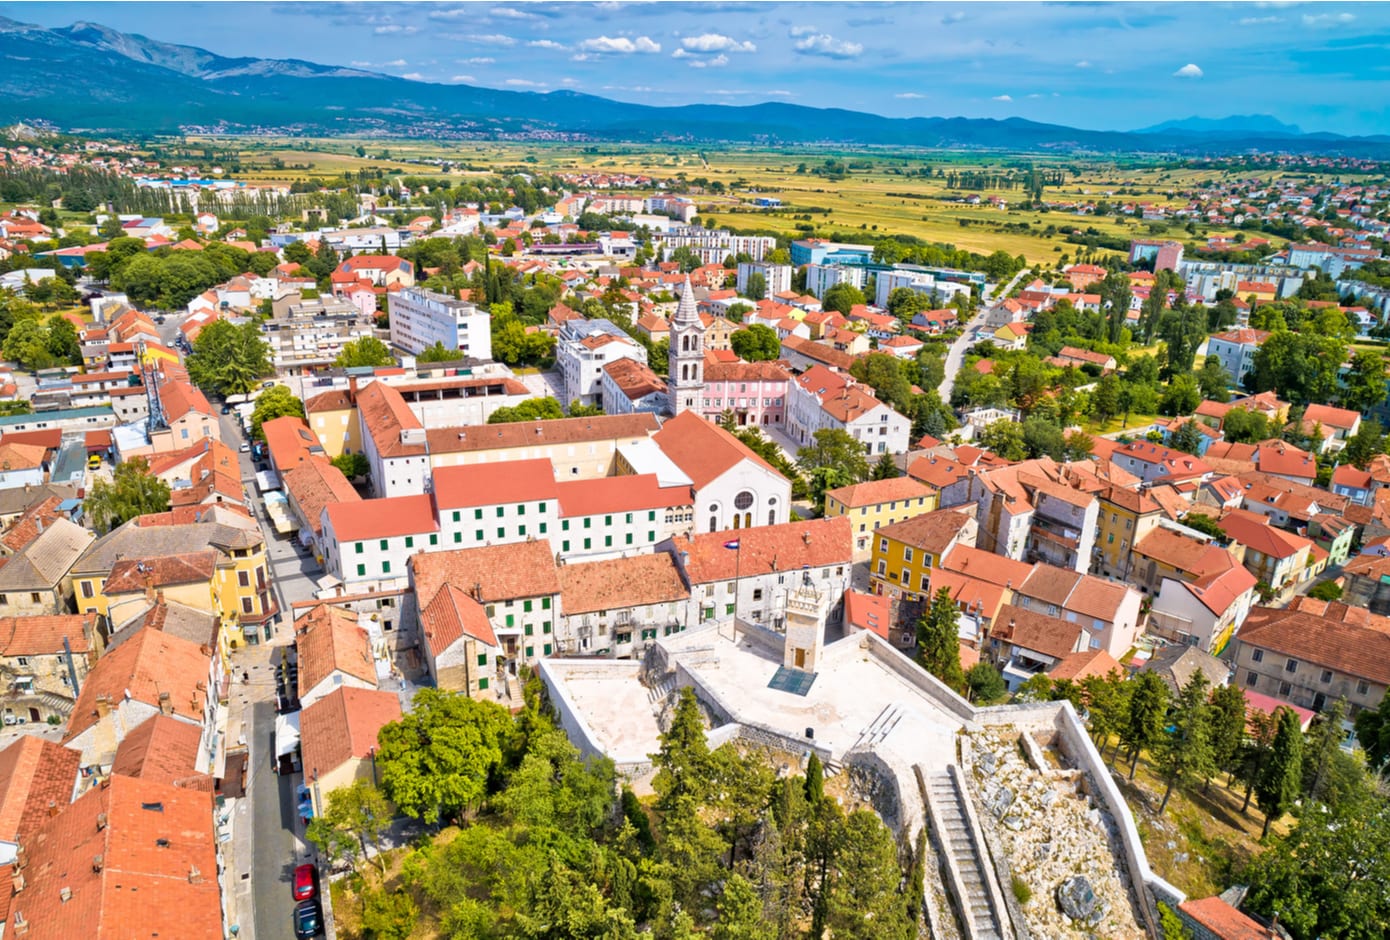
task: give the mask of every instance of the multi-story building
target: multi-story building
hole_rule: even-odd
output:
[[[805,446],[812,442],[817,431],[825,429],[844,430],[861,443],[869,455],[901,453],[907,450],[911,421],[875,398],[871,392],[847,374],[834,372],[822,366],[815,366],[796,378],[789,386],[788,433],[797,444]]]
[[[389,303],[391,344],[412,354],[417,354],[439,342],[446,349],[458,349],[468,359],[488,360],[492,358],[490,313],[472,304],[420,287],[411,287],[392,294]]]
[[[278,373],[286,375],[305,375],[332,366],[346,344],[374,335],[374,325],[354,304],[332,299],[300,300],[298,293],[292,293],[272,303],[272,318],[262,323],[262,332],[269,347],[272,361]]]
[[[26,546],[7,558],[0,570],[0,616],[61,615],[72,611],[75,566],[91,544],[94,537],[90,531],[64,518],[54,520]]]
[[[306,420],[318,438],[326,456],[331,460],[345,453],[363,453],[360,424],[354,393],[348,389],[332,389],[305,399]]]
[[[1291,593],[1297,585],[1314,576],[1321,569],[1313,552],[1314,544],[1301,536],[1273,527],[1261,516],[1239,509],[1234,509],[1222,514],[1219,523],[1232,543],[1244,547],[1243,565],[1277,597]]]
[[[873,535],[871,569],[871,583],[874,593],[909,600],[930,600],[932,571],[940,564],[942,557],[958,546],[975,547],[979,527],[974,518],[966,513],[943,509],[919,515],[879,528]]]
[[[678,564],[691,591],[686,626],[716,619],[736,618],[780,630],[785,626],[787,599],[806,575],[822,590],[830,590],[830,609],[837,610],[849,585],[852,563],[852,537],[848,518],[838,517],[754,528],[736,532],[725,530],[672,539],[661,546]]]
[[[322,524],[325,568],[329,573],[353,586],[355,594],[370,589],[397,590],[407,586],[407,561],[418,551],[442,547],[432,496],[428,494],[379,498],[355,503],[330,503],[323,508]]]
[[[1023,582],[1013,586],[1013,603],[1021,608],[1059,618],[1083,627],[1085,649],[1103,649],[1118,660],[1129,652],[1139,634],[1142,600],[1138,591],[1127,585],[1047,564],[1038,564]]]
[[[1230,646],[1229,657],[1235,669],[1235,681],[1243,688],[1274,697],[1304,708],[1320,711],[1342,698],[1348,703],[1348,723],[1364,709],[1376,709],[1390,685],[1390,619],[1345,604],[1298,597],[1286,609],[1258,606],[1252,609]]]
[[[1216,356],[1220,361],[1222,366],[1231,377],[1234,385],[1240,386],[1248,374],[1252,371],[1254,355],[1271,334],[1266,331],[1247,328],[1242,328],[1214,334],[1207,341],[1207,354]]]
[[[557,364],[564,377],[566,405],[576,402],[585,405],[600,404],[602,392],[602,379],[604,366],[619,359],[632,359],[642,364],[647,365],[646,349],[607,319],[577,320],[566,322],[559,336],[556,351]]]
[[[1112,484],[1100,492],[1097,519],[1097,531],[1092,568],[1105,577],[1128,579],[1133,562],[1131,549],[1155,528],[1163,514],[1161,505],[1145,491]]]
[[[754,274],[763,275],[765,285],[764,297],[771,297],[790,290],[791,286],[792,266],[785,264],[756,261],[752,262],[739,262],[737,269],[737,292],[743,296],[748,296],[749,278]]]
[[[605,414],[628,414],[642,412],[661,414],[669,411],[669,395],[667,385],[650,367],[634,359],[622,358],[609,363],[603,367],[601,377],[601,404]]]
[[[564,565],[558,569],[561,591],[560,652],[583,655],[608,655],[627,658],[639,657],[651,640],[685,630],[689,621],[688,607],[691,594],[673,557],[665,552],[631,557]]]
[[[703,416],[712,421],[719,421],[726,411],[732,411],[739,426],[771,427],[780,428],[784,426],[788,391],[791,378],[783,367],[774,362],[724,362],[706,361],[704,367]]]
[[[769,464],[729,432],[703,419],[696,412],[683,412],[666,422],[652,439],[666,459],[688,479],[695,492],[695,522],[700,529],[708,532],[775,525],[786,522],[790,513],[791,483]]]
[[[807,292],[818,299],[823,297],[830,288],[838,284],[845,283],[858,288],[863,288],[866,278],[866,270],[862,267],[854,266],[810,264],[805,267]]]
[[[854,532],[854,555],[856,563],[868,560],[872,549],[872,539],[879,528],[931,512],[937,508],[938,493],[911,476],[899,477],[850,485],[827,491],[825,495],[825,516],[849,516]]]
[[[31,722],[45,721],[54,716],[64,720],[70,714],[79,688],[104,645],[95,614],[9,617],[0,618],[0,707],[6,719],[21,718]]]

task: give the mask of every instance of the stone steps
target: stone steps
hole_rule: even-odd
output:
[[[648,700],[654,705],[659,705],[667,699],[676,686],[676,676],[674,672],[670,672],[659,677],[648,690]]]
[[[931,807],[938,822],[938,839],[954,870],[955,877],[948,879],[948,886],[956,897],[957,905],[963,916],[966,936],[975,940],[1002,940],[1008,936],[991,894],[991,876],[987,860],[982,858],[976,847],[981,843],[978,834],[973,832],[971,822],[964,805],[965,795],[961,793],[955,779],[945,770],[926,773],[926,788]]]

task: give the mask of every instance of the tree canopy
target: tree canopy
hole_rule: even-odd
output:
[[[98,532],[104,533],[137,516],[168,511],[170,504],[171,488],[166,482],[150,473],[148,461],[143,457],[136,457],[116,465],[111,481],[99,476],[93,481],[84,502],[84,511]]]
[[[244,394],[254,388],[258,381],[274,372],[268,347],[261,335],[259,324],[253,319],[236,326],[227,320],[217,320],[204,327],[192,345],[192,351],[185,361],[189,376],[199,388],[222,395]]]

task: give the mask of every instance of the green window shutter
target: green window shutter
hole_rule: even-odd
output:
[[[606,515],[604,522],[605,526],[612,526],[612,515]]]
[[[562,542],[562,552],[570,552],[570,543],[567,539]]]
[[[533,601],[528,599],[523,601],[523,611],[527,613],[532,612],[533,606]]]
[[[479,678],[478,687],[480,691],[484,691],[488,690],[489,686],[489,680],[487,677]]]
[[[364,546],[362,542],[355,542],[355,554],[361,554],[364,550]]]
[[[545,513],[547,508],[547,502],[540,502],[538,505],[538,511],[541,513]]]
[[[543,645],[543,651],[545,656],[551,655],[552,651],[552,646],[549,642]]]
[[[529,636],[533,635],[533,625],[529,623],[524,625],[524,635]],[[511,616],[509,614],[508,620],[510,625]]]
[[[405,536],[405,547],[408,549],[413,547],[413,536]]]
[[[655,521],[656,517],[656,512],[653,510],[648,512],[648,521]]]
[[[384,561],[382,565],[383,574],[389,574],[391,569],[390,561]]]
[[[525,646],[525,656],[528,658],[534,658],[534,648],[531,646]]]
[[[547,522],[540,522],[539,525],[539,533],[543,535],[547,534],[548,526]]]
[[[542,598],[542,609],[547,610],[551,609],[551,598],[547,596]]]
[[[379,543],[380,550],[384,551],[388,550],[389,543],[387,539],[381,539]]]
[[[429,537],[429,544],[432,546],[438,546],[438,533],[432,533]]]
[[[633,518],[634,518],[632,513],[626,513],[625,518],[625,522],[629,524],[633,522]]]
[[[562,531],[568,532],[570,527],[568,519],[562,519]]]
[[[478,654],[477,659],[477,665],[480,667],[486,667],[488,658],[487,654],[483,653],[484,654]]]
[[[632,533],[627,533],[625,539],[627,545],[633,545],[634,537]]]
[[[514,614],[505,614],[506,624],[507,627],[514,627]]]
[[[496,510],[496,516],[501,519],[504,515],[505,509],[503,506],[498,506]]]
[[[648,542],[655,542],[655,531],[648,531]]]
[[[500,540],[505,538],[505,527],[498,527],[496,531],[497,531],[497,536]]]
[[[591,539],[586,537],[584,540],[584,548],[588,550],[591,546]]]
[[[483,510],[480,508],[476,508],[474,516],[475,520],[479,520],[483,518]],[[458,521],[458,515],[456,512],[455,517],[455,521]]]
[[[365,572],[366,568],[365,564],[359,564],[356,566],[357,576],[365,576]]]
[[[550,634],[552,631],[552,626],[551,621],[547,620],[542,622],[542,630],[543,634]]]
[[[518,526],[518,532],[519,536],[526,536],[526,527],[523,523]]]
[[[590,517],[584,517],[584,528],[587,529],[591,528],[591,524],[592,520]]]
[[[735,604],[726,604],[726,615],[733,615],[735,610]]]
[[[605,538],[605,547],[611,547],[612,543],[612,536],[608,534]]]
[[[455,510],[452,514],[452,521],[456,523],[461,521],[461,511]]]

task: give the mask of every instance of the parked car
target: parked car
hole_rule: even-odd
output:
[[[249,442],[244,441],[240,444],[239,451],[242,453],[246,453],[250,452],[251,448]]]
[[[303,901],[315,898],[318,894],[318,872],[316,866],[307,863],[295,867],[293,878],[293,897],[295,901]]]
[[[308,940],[319,935],[323,929],[321,914],[317,900],[308,900],[298,903],[294,909],[293,922],[295,940]]]

